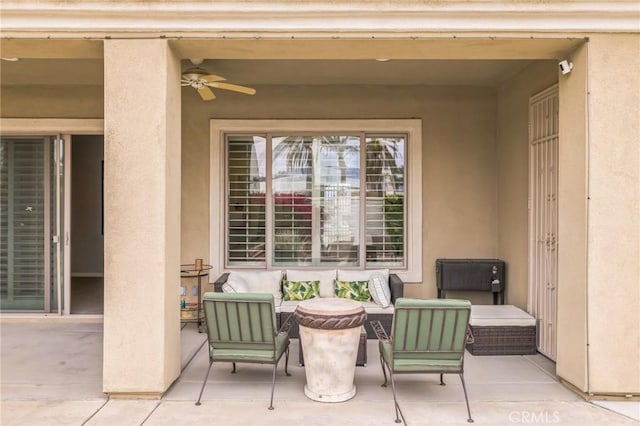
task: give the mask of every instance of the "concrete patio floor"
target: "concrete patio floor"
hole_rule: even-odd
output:
[[[238,364],[238,373],[232,376],[230,364],[214,364],[200,407],[194,405],[208,364],[205,335],[198,333],[193,324],[182,330],[182,374],[161,400],[109,400],[102,392],[102,324],[99,318],[77,318],[73,320],[29,319],[4,318],[0,320],[1,353],[0,400],[0,425],[61,425],[146,425],[306,425],[394,425],[394,414],[391,388],[380,387],[383,380],[375,341],[368,340],[368,366],[356,368],[357,395],[349,401],[333,404],[314,402],[304,397],[305,370],[297,364],[298,340],[292,340],[289,368],[292,377],[285,377],[283,360],[278,368],[273,411],[268,410],[272,371],[269,366]],[[473,417],[477,425],[548,424],[571,425],[628,425],[640,423],[640,402],[603,403],[607,408],[585,401],[562,385],[554,375],[554,364],[542,356],[473,356],[467,353],[465,361],[465,375]],[[439,386],[437,375],[403,375],[396,378],[398,398],[408,425],[467,425],[463,393],[457,375],[445,376],[446,386]]]

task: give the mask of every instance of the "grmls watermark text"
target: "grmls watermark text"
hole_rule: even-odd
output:
[[[558,411],[534,411],[522,410],[520,411],[511,411],[509,414],[509,421],[513,423],[524,424],[556,424],[560,422],[560,416]]]

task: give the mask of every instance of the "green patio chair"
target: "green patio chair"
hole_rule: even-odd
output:
[[[196,405],[201,405],[201,399],[213,362],[232,362],[233,368],[232,373],[236,373],[236,363],[250,363],[273,364],[273,376],[269,410],[273,410],[273,399],[277,366],[283,354],[286,354],[285,369],[285,375],[290,376],[288,372],[289,344],[288,330],[290,321],[283,325],[280,331],[276,331],[276,321],[273,295],[258,293],[221,293],[207,292],[203,298],[203,306],[208,337],[209,357],[209,366]]]
[[[440,299],[421,300],[415,299],[399,298],[396,302],[391,334],[389,337],[379,321],[372,321],[371,324],[379,341],[380,359],[384,378],[383,388],[387,386],[387,377],[385,367],[389,370],[393,393],[396,416],[395,422],[400,423],[404,418],[397,401],[394,374],[440,374],[440,384],[444,386],[443,374],[458,374],[462,383],[468,414],[468,423],[472,421],[463,374],[465,343],[473,343],[473,336],[468,326],[471,304],[468,300]]]

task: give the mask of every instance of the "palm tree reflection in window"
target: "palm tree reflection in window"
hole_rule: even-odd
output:
[[[404,150],[406,137],[402,136],[396,137],[367,137],[366,142],[366,175],[367,191],[366,195],[367,205],[366,225],[367,233],[367,262],[383,264],[387,266],[399,265],[403,264],[405,248],[404,227]]]
[[[290,136],[273,138],[272,161],[272,187],[274,211],[274,261],[281,265],[291,264],[314,265],[327,264],[358,265],[360,237],[360,160],[361,142],[359,136]],[[402,264],[404,257],[404,136],[366,137],[366,178],[366,237],[368,262],[392,265]]]

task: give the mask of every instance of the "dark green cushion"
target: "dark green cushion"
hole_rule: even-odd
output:
[[[278,361],[290,343],[287,333],[278,333],[275,337],[275,354],[272,345],[265,346],[264,349],[252,348],[248,345],[216,345],[214,342],[211,347],[212,351],[211,353],[214,361],[223,361],[248,362],[269,363]]]
[[[403,372],[417,372],[440,371],[447,371],[458,372],[462,367],[462,355],[444,354],[415,354],[412,356],[397,357],[392,359],[391,346],[391,342],[381,342],[380,347],[381,352],[386,363],[392,367],[394,371]]]

